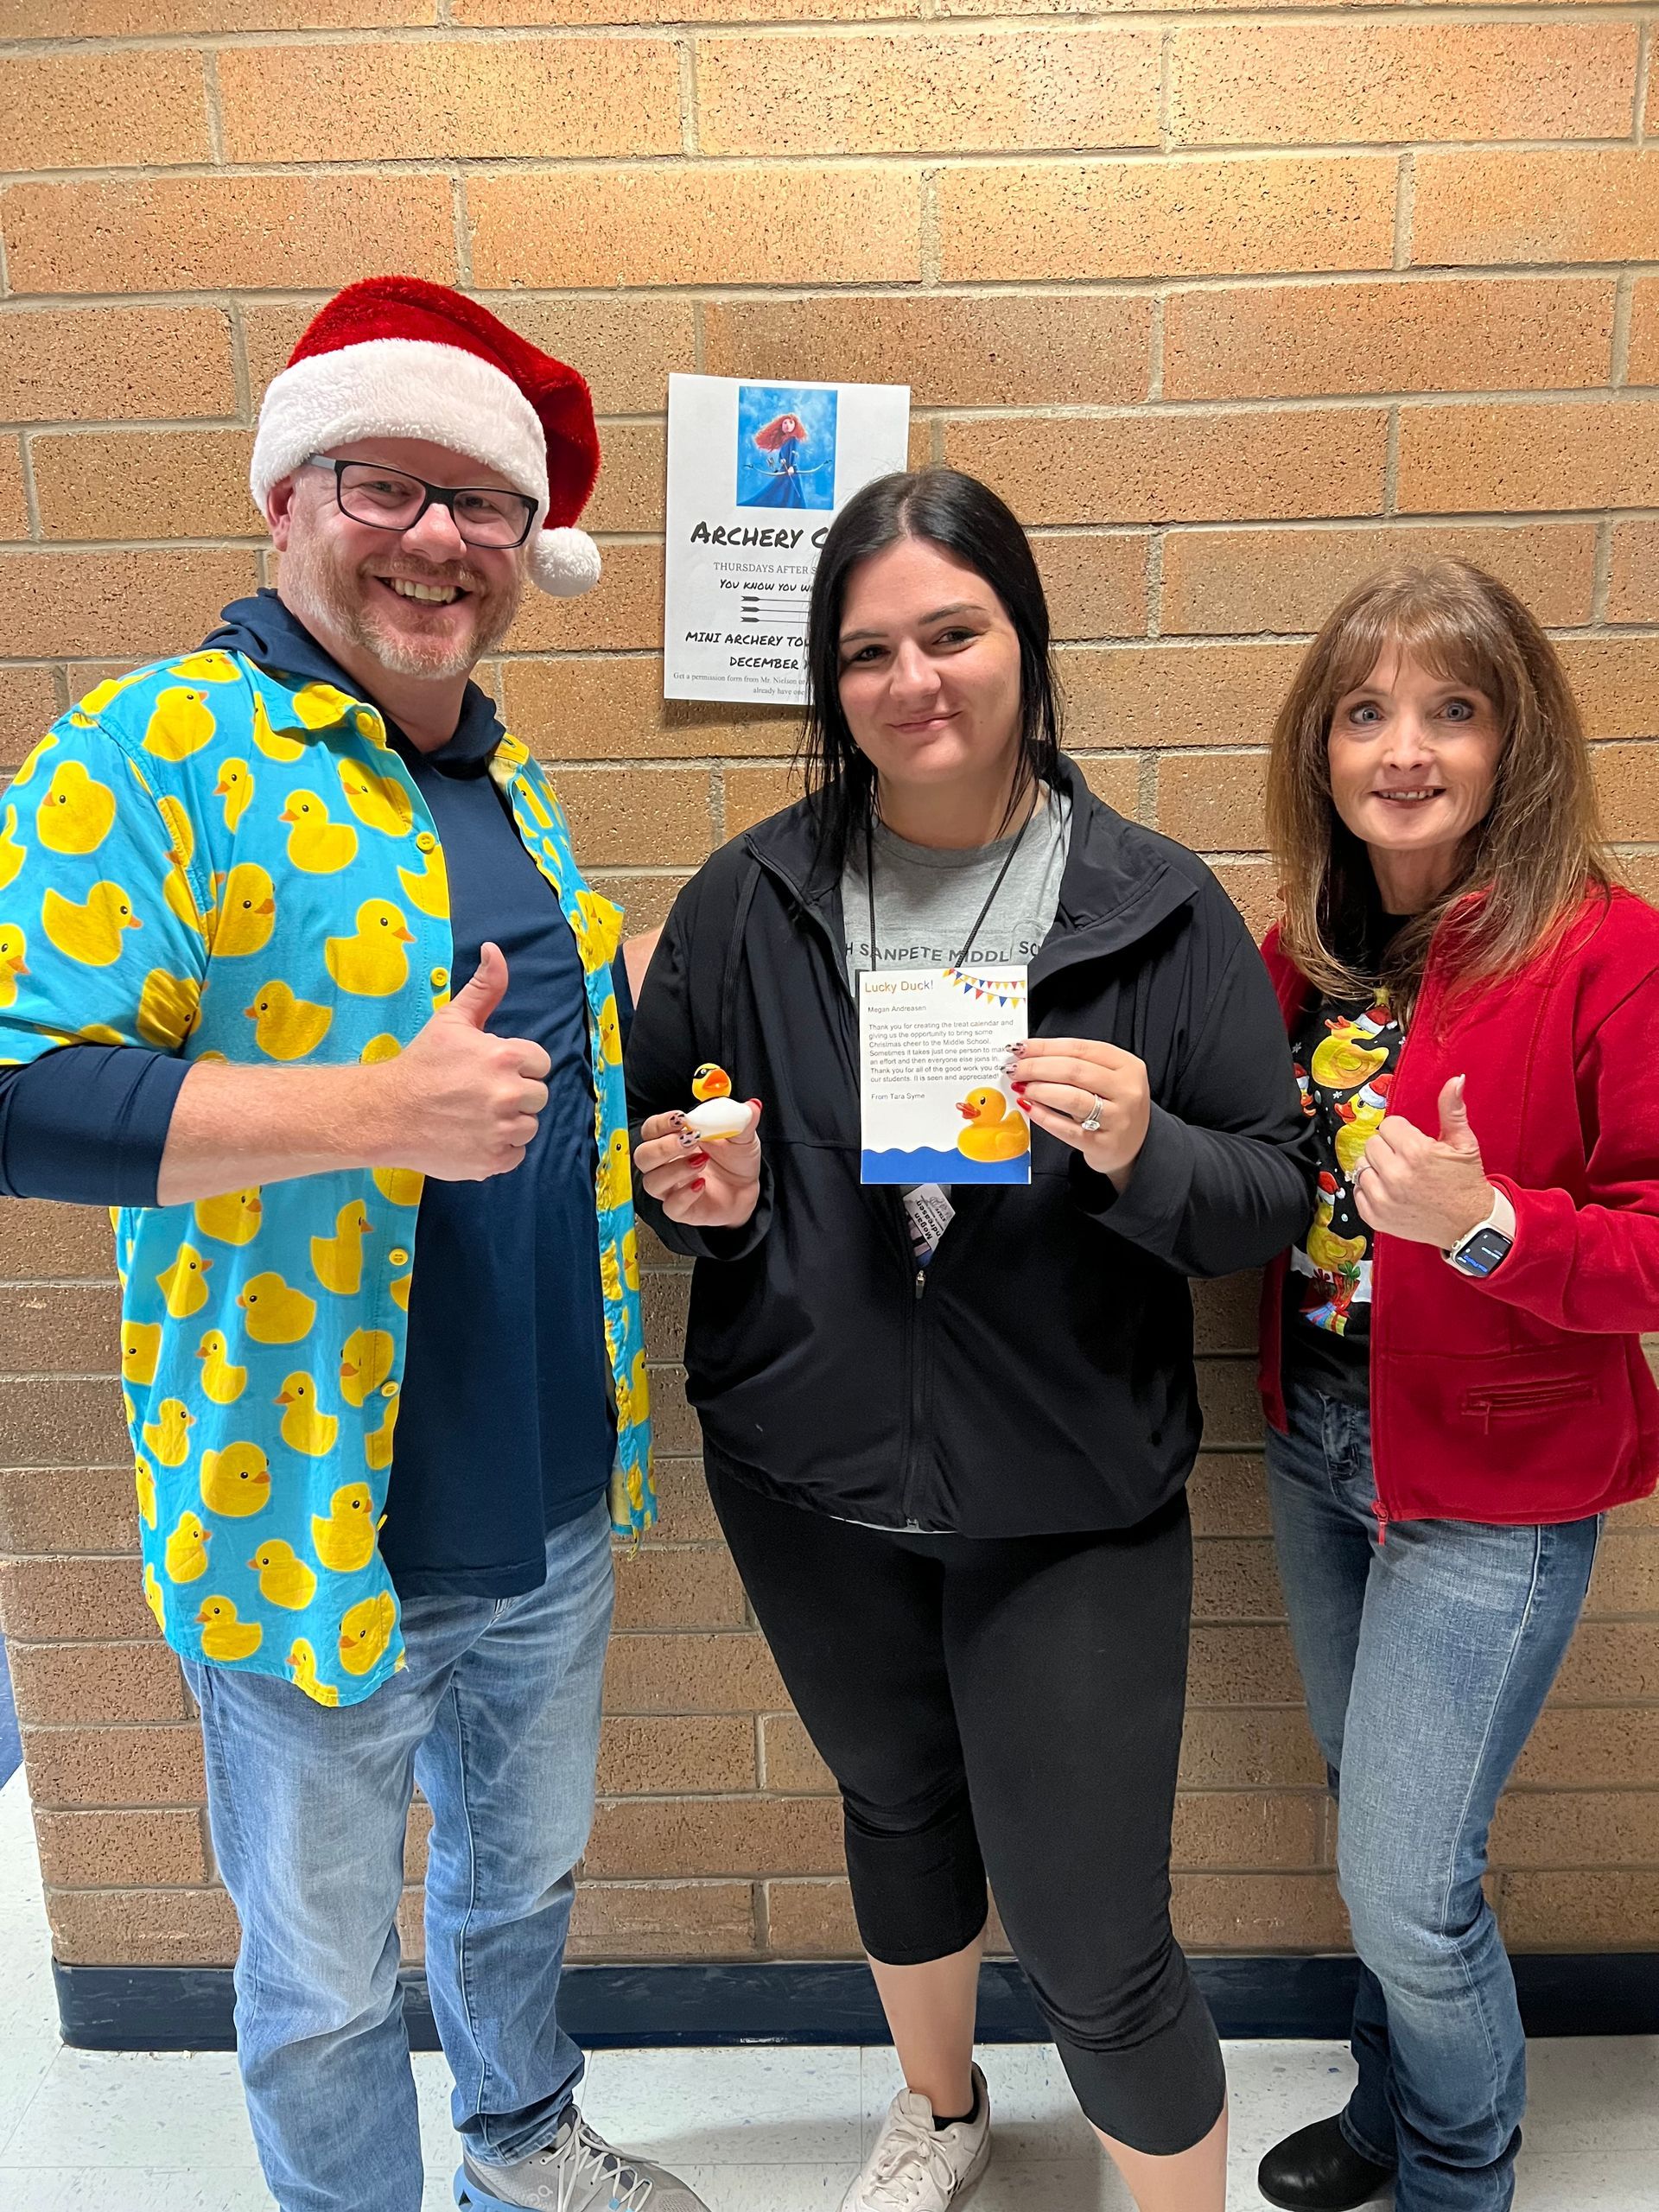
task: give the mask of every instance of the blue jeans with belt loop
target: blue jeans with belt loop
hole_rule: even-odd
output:
[[[608,1508],[601,1502],[548,1537],[546,1582],[521,1596],[411,1598],[402,1611],[407,1666],[365,1701],[327,1710],[281,1680],[189,1662],[185,1671],[201,1712],[213,1853],[243,1926],[236,1975],[238,2063],[262,2168],[282,2212],[419,2212],[424,2183],[416,2103],[397,1977],[404,1826],[416,1778],[434,1815],[426,1882],[426,1974],[434,2012],[454,2082],[452,2120],[476,2158],[509,2164],[546,2145],[557,2133],[583,2069],[582,2055],[558,2023],[556,2001],[579,1859],[591,1825],[604,1659],[613,1595]]]
[[[1526,2091],[1525,2045],[1511,1969],[1484,1886],[1489,1827],[1499,1795],[1534,1726],[1583,1608],[1600,1527],[1599,1519],[1535,1526],[1393,1521],[1378,1544],[1368,1412],[1287,1376],[1288,1434],[1267,1437],[1269,1490],[1278,1560],[1312,1724],[1340,1802],[1338,1877],[1362,1966],[1351,2039],[1359,2079],[1340,2124],[1350,2144],[1370,2160],[1396,2169],[1395,2212],[1508,2212]]]

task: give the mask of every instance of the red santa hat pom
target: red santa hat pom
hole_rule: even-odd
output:
[[[452,289],[415,278],[387,276],[346,288],[321,309],[302,336],[287,366],[268,386],[260,411],[250,478],[252,495],[263,512],[270,488],[317,452],[376,435],[438,442],[484,464],[537,501],[529,573],[539,588],[558,597],[580,594],[598,582],[601,560],[592,537],[575,526],[596,481],[601,455],[590,394],[580,374],[523,339],[483,307]]]

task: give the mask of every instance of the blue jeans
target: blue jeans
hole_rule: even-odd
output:
[[[1510,1965],[1483,1885],[1489,1827],[1498,1796],[1535,1724],[1582,1610],[1600,1522],[1509,1527],[1454,1522],[1390,1522],[1384,1546],[1376,1542],[1369,1414],[1294,1382],[1287,1392],[1289,1434],[1269,1433],[1266,1454],[1278,1559],[1312,1723],[1340,1801],[1338,1876],[1362,1967],[1351,2044],[1360,2077],[1340,2126],[1354,2149],[1396,2171],[1395,2212],[1504,2212],[1513,2201],[1513,2165],[1525,2100],[1525,2044]]]
[[[591,1823],[603,1662],[613,1602],[608,1510],[602,1503],[549,1537],[545,1585],[516,1598],[416,1597],[403,1608],[407,1667],[365,1701],[331,1711],[280,1681],[191,1663],[186,1671],[201,1713],[213,1852],[243,1926],[236,1980],[239,2065],[262,2168],[283,2212],[419,2212],[423,2178],[416,2098],[397,1977],[404,1826],[416,1780],[434,1815],[426,1884],[426,1968],[433,2008],[454,2082],[453,2121],[475,2158],[507,2164],[544,2146],[556,2135],[582,2071],[582,2056],[557,2024],[556,1999],[579,1860]]]

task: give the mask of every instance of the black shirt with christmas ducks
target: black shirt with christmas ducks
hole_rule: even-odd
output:
[[[1300,1379],[1350,1403],[1364,1404],[1368,1398],[1373,1232],[1355,1206],[1352,1178],[1366,1142],[1383,1118],[1405,1033],[1381,988],[1357,1001],[1321,1000],[1308,1007],[1291,1041],[1305,1113],[1313,1127],[1319,1171],[1315,1217],[1304,1240],[1292,1249],[1287,1279],[1285,1344],[1287,1364]]]

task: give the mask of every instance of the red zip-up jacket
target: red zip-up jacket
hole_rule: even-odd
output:
[[[1465,1102],[1489,1179],[1510,1195],[1517,1216],[1515,1246],[1491,1277],[1472,1281],[1448,1267],[1435,1247],[1378,1233],[1373,1252],[1370,1406],[1378,1521],[1446,1519],[1521,1525],[1578,1519],[1650,1494],[1659,1481],[1659,1398],[1638,1336],[1659,1328],[1659,912],[1630,892],[1592,896],[1554,944],[1515,976],[1448,999],[1446,973],[1433,952],[1389,1094],[1389,1112],[1438,1135],[1440,1090],[1452,1076],[1466,1076]],[[1262,1301],[1261,1386],[1268,1421],[1283,1431],[1282,1318],[1287,1253],[1268,1268]],[[1294,1030],[1312,988],[1281,947],[1276,928],[1262,947],[1288,1030]]]

